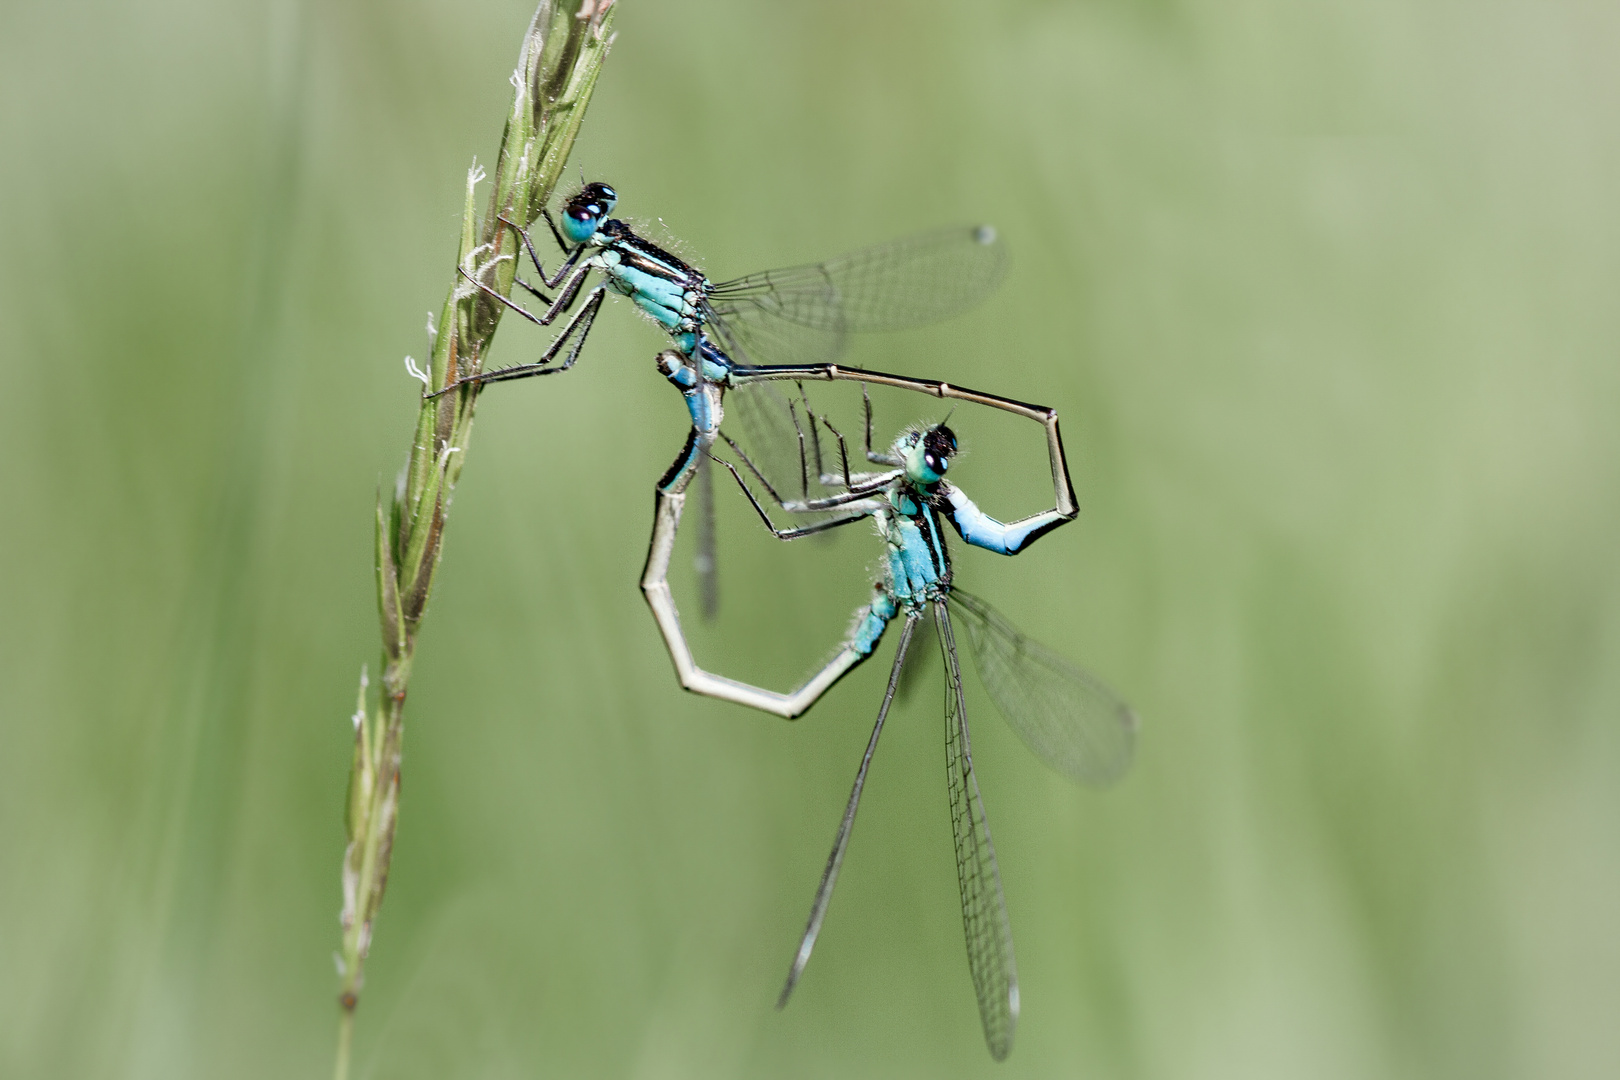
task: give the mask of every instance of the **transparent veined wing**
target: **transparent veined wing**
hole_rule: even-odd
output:
[[[983,685],[1010,725],[1030,749],[1047,764],[1077,783],[1094,786],[1111,784],[1127,770],[1133,755],[1138,720],[1130,707],[1101,681],[1022,634],[983,600],[954,588],[951,597],[966,626],[970,645]]]
[[[774,317],[762,309],[723,301],[718,304],[707,304],[705,315],[708,326],[723,343],[727,353],[738,363],[747,366],[778,364],[810,365],[834,362],[846,348],[845,333],[841,330],[809,326]],[[829,293],[828,303],[836,302]]]
[[[763,271],[714,286],[708,304],[713,318],[728,327],[732,345],[752,364],[830,362],[842,351],[844,334],[913,328],[954,316],[979,303],[997,287],[1005,271],[1005,248],[992,226],[952,227],[905,237],[842,255],[821,263]]]
[[[899,643],[885,694],[828,861],[816,893],[807,925],[791,964],[789,973],[777,1002],[777,1009],[785,1007],[810,957],[827,911],[852,830],[864,785],[887,715],[895,697],[896,689],[919,616],[908,613]]]
[[[943,601],[935,604],[936,629],[946,673],[945,710],[948,784],[963,920],[969,963],[987,1045],[994,1060],[1003,1061],[1010,1052],[1019,1011],[1019,995],[1011,930],[989,828],[972,763],[969,732],[959,664],[949,614]]]
[[[791,384],[769,383],[752,383],[726,390],[724,401],[725,422],[722,426],[741,446],[779,495],[790,500],[803,498],[807,480],[816,481],[812,437],[813,416],[807,416],[810,410]]]
[[[755,382],[733,387],[725,392],[722,455],[745,456],[749,467],[762,475],[776,496],[788,502],[823,498],[843,492],[843,467],[846,456],[854,473],[866,466],[860,432],[846,432],[843,453],[834,429],[829,427],[806,387],[786,382]],[[793,524],[802,525],[836,515],[838,511],[795,511]],[[769,501],[771,492],[758,491],[759,498]]]
[[[981,225],[929,231],[851,252],[820,263],[759,272],[714,286],[711,302],[722,315],[751,319],[753,312],[815,328],[838,332],[861,332],[904,329],[946,318],[978,303],[998,285],[1005,268],[1005,249],[993,227]]]
[[[929,621],[918,625],[918,640],[902,671],[896,699],[904,705],[915,695],[930,692],[937,667],[938,651],[934,646],[935,631],[933,623]]]
[[[706,621],[717,618],[719,607],[719,595],[713,481],[713,471],[707,453],[697,460],[692,485],[696,506],[696,532],[694,558],[694,568],[698,583],[702,615]]]

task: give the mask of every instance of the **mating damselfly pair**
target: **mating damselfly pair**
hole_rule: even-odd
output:
[[[539,284],[516,283],[547,307],[538,314],[502,295],[480,278],[481,269],[461,268],[470,285],[543,327],[575,311],[535,363],[464,376],[436,393],[567,371],[576,361],[608,290],[626,296],[669,333],[676,348],[658,354],[657,368],[683,395],[692,425],[685,446],[657,485],[655,520],[642,585],[683,687],[792,719],[874,652],[889,623],[904,618],[889,680],[804,932],[777,1003],[785,1005],[807,962],[828,908],[871,762],[919,623],[932,619],[943,663],[949,801],[970,970],[988,1046],[998,1061],[1009,1053],[1019,1009],[1016,967],[1004,895],[972,757],[956,626],[965,626],[982,684],[1020,737],[1048,765],[1080,784],[1105,785],[1125,771],[1133,751],[1136,718],[1105,685],[1019,633],[987,603],[957,588],[944,526],[970,545],[1013,556],[1077,513],[1055,411],[934,381],[838,366],[845,333],[918,326],[956,314],[983,298],[1000,280],[1004,257],[994,231],[982,226],[921,234],[809,266],[762,272],[719,284],[610,216],[618,195],[606,184],[592,183],[564,203],[560,223],[542,211],[562,258],[549,274],[527,229],[511,221],[539,275]],[[879,577],[833,657],[792,692],[778,692],[699,667],[684,633],[668,575],[689,488],[703,492],[700,538],[712,538],[709,462],[719,463],[769,533],[785,541],[871,521],[883,546]],[[1053,488],[1053,508],[1008,524],[987,515],[946,475],[959,449],[956,431],[942,419],[914,424],[875,444],[870,385],[924,398],[1007,414],[1041,424]],[[804,389],[814,383],[861,384],[864,435],[857,449]],[[698,576],[706,610],[715,602],[712,545],[699,543]],[[725,425],[728,412],[741,423],[736,435]],[[594,271],[603,281],[585,290]]]

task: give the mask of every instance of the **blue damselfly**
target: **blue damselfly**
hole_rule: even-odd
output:
[[[539,313],[530,311],[496,291],[481,277],[494,263],[459,271],[473,286],[535,324],[549,327],[585,295],[577,310],[535,362],[465,375],[432,392],[559,373],[573,367],[608,290],[626,296],[671,336],[692,379],[730,389],[741,387],[731,376],[740,369],[786,364],[814,366],[829,363],[841,353],[847,333],[903,329],[938,321],[973,306],[997,286],[1004,268],[1004,249],[991,226],[951,228],[905,237],[815,264],[765,271],[716,284],[699,270],[610,216],[617,203],[616,190],[604,183],[588,183],[563,205],[559,223],[546,209],[541,213],[564,258],[553,273],[547,273],[528,229],[502,216],[501,221],[517,232],[540,278],[538,287],[516,277],[515,283],[547,306]],[[782,401],[763,384],[761,395],[740,394],[734,409],[759,446],[788,444]],[[693,429],[697,442],[689,463],[703,492],[708,482],[705,451],[714,439],[714,418],[693,412]],[[706,539],[698,554],[705,609],[711,612],[716,600],[711,542]],[[756,463],[769,476],[779,464],[767,458]],[[585,284],[592,271],[603,279],[586,292]],[[704,535],[712,538],[712,524],[704,521]]]
[[[940,383],[826,366],[799,370],[797,379],[845,380],[898,387],[999,409],[1040,422],[1045,430],[1055,494],[1054,508],[1005,525],[986,514],[944,475],[958,449],[954,432],[943,424],[907,430],[883,452],[872,447],[870,398],[866,403],[865,460],[882,471],[854,473],[843,435],[805,406],[807,423],[824,425],[838,451],[835,467],[828,469],[819,440],[806,440],[798,498],[786,497],[734,441],[725,439],[770,500],[789,515],[824,515],[807,524],[779,528],[738,467],[719,456],[774,536],[788,540],[874,519],[887,545],[882,576],[835,657],[793,692],[779,693],[698,669],[682,633],[666,577],[685,492],[661,490],[644,587],[684,687],[791,718],[804,712],[841,677],[872,653],[890,622],[905,617],[886,690],[805,930],[778,1003],[784,1006],[808,961],[831,898],[872,758],[895,693],[915,629],[924,616],[932,615],[946,674],[945,702],[948,784],[967,951],[986,1040],[993,1057],[1000,1061],[1010,1051],[1019,1005],[1012,940],[994,851],[973,765],[952,611],[965,627],[982,683],[1021,739],[1046,763],[1078,784],[1105,785],[1123,773],[1133,753],[1137,719],[1127,705],[1103,683],[1022,635],[986,602],[956,588],[943,526],[946,522],[969,544],[1011,556],[1076,515],[1055,411]],[[830,496],[810,498],[811,474],[840,490]],[[751,376],[776,380],[796,377],[785,371]]]

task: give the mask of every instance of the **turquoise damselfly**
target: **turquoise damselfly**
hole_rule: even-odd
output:
[[[1004,249],[991,226],[950,228],[897,239],[816,264],[764,271],[719,283],[611,216],[617,202],[616,191],[606,183],[589,183],[563,204],[559,224],[546,209],[541,212],[564,258],[553,274],[546,271],[528,230],[503,216],[500,220],[517,232],[539,276],[539,287],[515,277],[515,284],[547,305],[543,312],[530,312],[481,280],[493,260],[474,271],[458,268],[473,286],[533,323],[549,327],[584,296],[582,304],[535,362],[461,376],[433,396],[470,384],[485,384],[559,373],[573,367],[608,290],[625,296],[670,334],[693,379],[734,389],[734,372],[766,363],[826,364],[841,354],[847,333],[906,329],[937,321],[972,307],[996,287],[1004,270]],[[734,402],[743,425],[756,434],[755,446],[790,446],[781,399],[765,387],[757,402],[746,392]],[[711,517],[705,512],[698,558],[704,608],[711,615],[717,603]],[[715,433],[707,418],[692,414],[699,444],[691,462],[700,493],[708,493],[706,448]],[[756,463],[767,475],[785,476],[792,463],[765,457]],[[586,293],[585,282],[594,270],[603,279]]]
[[[1075,782],[1101,787],[1123,774],[1134,751],[1136,717],[1105,684],[1021,634],[986,602],[954,587],[954,574],[942,526],[947,522],[969,545],[1013,555],[1077,514],[1055,411],[940,383],[827,366],[799,370],[799,380],[847,380],[898,387],[999,409],[1040,422],[1045,429],[1055,495],[1054,508],[1005,525],[983,513],[961,489],[943,479],[957,448],[954,432],[943,424],[907,430],[882,453],[872,448],[870,397],[866,397],[865,458],[883,471],[852,473],[844,437],[806,406],[807,423],[825,425],[839,451],[835,469],[828,470],[818,440],[808,440],[797,498],[785,497],[733,440],[725,439],[774,504],[789,514],[831,515],[804,525],[779,528],[736,466],[720,457],[714,459],[730,471],[771,533],[785,541],[869,519],[876,521],[887,545],[882,575],[835,657],[793,692],[782,694],[697,668],[680,626],[666,576],[685,493],[661,490],[643,587],[685,688],[792,718],[804,712],[841,677],[873,652],[890,621],[905,618],[884,697],[778,1005],[785,1005],[806,965],[822,925],[846,850],[869,768],[919,621],[931,613],[946,673],[945,706],[948,784],[965,938],[985,1038],[993,1059],[1002,1060],[1011,1049],[1019,1008],[1015,957],[1000,876],[973,764],[952,610],[965,626],[981,681],[1016,733],[1044,762]],[[810,498],[812,459],[819,483],[840,489],[834,495]],[[751,376],[770,381],[796,377],[783,371]]]

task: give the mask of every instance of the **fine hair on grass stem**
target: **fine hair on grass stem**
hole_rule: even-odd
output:
[[[430,394],[478,372],[505,309],[489,293],[468,283],[475,280],[504,297],[511,292],[521,240],[508,222],[530,223],[539,216],[560,179],[613,37],[614,0],[585,0],[579,5],[542,0],[526,33],[511,81],[515,91],[493,171],[489,206],[480,220],[475,204],[475,188],[486,176],[476,164],[469,170],[457,263],[424,372],[408,359],[407,369],[426,384],[408,460],[392,492],[380,495],[376,507],[375,569],[383,647],[377,698],[371,703],[367,673],[363,671],[353,720],[355,743],[346,804],[347,845],[342,866],[341,948],[338,953],[340,1023],[335,1078],[347,1080],[352,1050],[354,1016],[363,984],[363,968],[387,880],[399,803],[404,708],[418,631],[439,562],[450,498],[466,461],[479,383],[469,381],[438,397]]]

